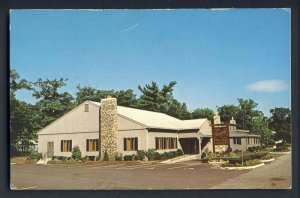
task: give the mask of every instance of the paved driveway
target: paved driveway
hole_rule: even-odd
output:
[[[27,189],[31,190],[40,189],[208,189],[227,180],[249,172],[249,170],[221,170],[216,167],[196,161],[183,162],[172,164],[151,163],[131,164],[121,162],[118,164],[107,165],[103,164],[91,165],[34,165],[36,164],[14,165],[11,166],[11,184],[18,189]]]
[[[233,189],[231,188],[240,189],[259,189],[257,188],[264,189],[288,189],[292,186],[291,165],[291,154],[287,154],[277,157],[275,161],[271,163],[256,169],[250,172],[231,179],[212,188],[216,189]]]

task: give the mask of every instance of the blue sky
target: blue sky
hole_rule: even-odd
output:
[[[98,89],[113,90],[132,89],[139,95],[138,85],[144,86],[152,81],[156,81],[161,86],[173,80],[177,81],[173,96],[181,102],[185,102],[190,110],[207,107],[216,110],[216,106],[221,106],[227,104],[237,104],[237,98],[252,99],[259,104],[257,109],[268,115],[271,108],[280,107],[290,107],[291,101],[291,96],[290,23],[290,14],[288,9],[239,9],[221,10],[199,9],[180,9],[178,10],[100,10],[96,11],[78,10],[12,10],[10,21],[10,66],[18,71],[22,77],[30,81],[34,81],[38,79],[68,78],[68,84],[63,90],[75,94],[77,90],[76,85],[89,85]],[[29,92],[23,91],[18,93],[18,97],[28,102],[35,102]]]

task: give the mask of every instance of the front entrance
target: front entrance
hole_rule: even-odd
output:
[[[47,158],[49,158],[53,157],[54,153],[54,142],[47,142]]]
[[[198,138],[180,138],[179,141],[181,146],[184,153],[185,154],[199,154],[199,142]]]

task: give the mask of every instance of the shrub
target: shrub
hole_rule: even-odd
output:
[[[160,159],[165,160],[169,159],[169,154],[166,152],[165,152],[160,155]]]
[[[107,151],[104,152],[103,161],[109,161],[109,157]]]
[[[260,159],[263,160],[268,160],[274,158],[269,154],[268,154],[264,156]]]
[[[122,153],[118,152],[116,152],[114,156],[116,162],[117,161],[122,161],[123,157]]]
[[[231,158],[236,158],[237,156],[237,154],[233,152],[230,152],[229,155]]]
[[[38,160],[42,159],[42,153],[38,153],[38,151],[32,150],[30,152],[29,150],[29,155],[27,159],[34,160]]]
[[[244,163],[244,166],[252,166],[257,165],[261,163],[261,161],[257,159],[252,159],[254,160],[249,160]]]
[[[147,156],[148,160],[155,160],[155,154],[156,150],[154,149],[148,149],[146,153],[144,154]]]
[[[210,152],[209,154],[208,152],[208,158],[212,159],[210,158],[216,158],[218,156],[214,153]]]
[[[138,160],[142,160],[141,161],[145,159],[146,153],[146,151],[142,150],[138,150],[137,152]]]
[[[72,156],[71,157],[75,160],[80,160],[82,157],[81,151],[79,147],[78,146],[74,146],[72,150]]]
[[[52,160],[58,160],[58,156],[54,156],[53,155]]]
[[[201,159],[203,159],[207,158],[208,160],[208,156],[207,153],[203,152],[201,155]]]
[[[177,149],[176,153],[177,151],[177,156],[182,156],[184,154],[182,150],[181,149]]]
[[[168,154],[168,158],[173,158],[177,157],[177,152],[175,151],[170,151]]]
[[[154,159],[152,160],[160,160],[161,158],[159,153],[157,152],[155,152],[154,155]]]
[[[227,150],[227,152],[232,152],[232,148],[230,147],[228,147]]]
[[[124,157],[124,161],[132,161],[132,155],[125,155]]]
[[[209,158],[207,157],[205,157],[200,160],[204,163],[207,163],[209,160]]]
[[[255,148],[253,147],[249,147],[247,150],[250,152],[254,152],[255,150]]]
[[[99,155],[96,157],[96,161],[99,161],[100,160],[100,156]]]
[[[72,159],[71,157],[67,157],[67,159],[68,161]]]

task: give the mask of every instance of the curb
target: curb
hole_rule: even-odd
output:
[[[241,167],[220,167],[220,169],[235,170],[244,170],[253,169],[266,165],[263,163],[253,166]]]
[[[264,160],[260,160],[264,163],[266,163],[271,162],[275,160],[275,158],[270,158],[272,159]]]
[[[292,152],[290,151],[286,152],[270,152],[270,154],[288,154]]]

